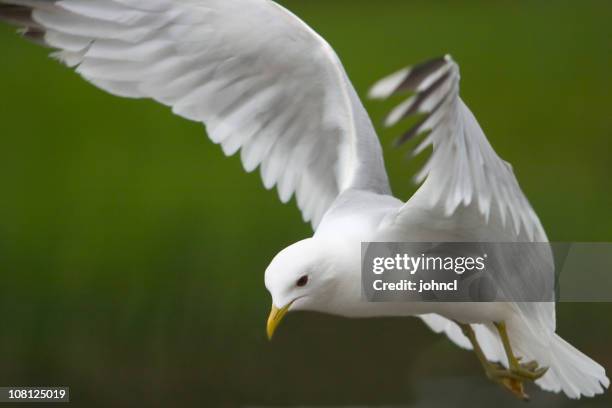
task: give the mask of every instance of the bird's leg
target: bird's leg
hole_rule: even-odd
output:
[[[498,383],[522,400],[528,400],[529,398],[527,394],[525,394],[521,376],[516,375],[511,371],[499,364],[489,362],[479,344],[475,333],[472,327],[468,324],[464,324],[456,322],[459,326],[464,334],[469,340],[473,347],[473,349],[486,374],[489,379]]]
[[[511,346],[505,323],[501,322],[502,323],[494,323],[500,335],[505,352],[508,359],[509,370],[515,375],[524,380],[534,381],[542,377],[547,372],[548,368],[546,367],[539,367],[538,363],[534,361],[523,364],[520,363],[520,359],[515,356]]]

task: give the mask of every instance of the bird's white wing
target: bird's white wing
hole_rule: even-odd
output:
[[[378,82],[370,91],[370,98],[386,98],[392,95],[407,92],[414,92],[413,96],[393,110],[386,120],[386,125],[391,126],[411,116],[422,115],[414,127],[397,140],[401,144],[422,133],[430,132],[415,150],[417,154],[432,146],[433,152],[427,164],[417,176],[417,182],[425,181],[419,192],[418,199],[424,199],[429,207],[440,209],[446,217],[451,215],[461,206],[476,206],[486,220],[500,224],[513,237],[528,241],[547,242],[547,237],[536,214],[521,190],[510,165],[501,159],[494,151],[474,116],[459,96],[460,73],[458,65],[448,55],[411,68],[407,68]]]
[[[22,32],[25,37],[59,50],[54,55],[96,86],[115,95],[136,98],[150,98],[172,107],[173,112],[188,119],[204,123],[210,137],[229,156],[240,151],[245,170],[252,171],[260,166],[263,182],[268,189],[277,186],[281,200],[286,203],[295,194],[304,219],[316,225],[339,193],[349,188],[360,188],[385,193],[389,190],[379,143],[368,117],[335,53],[323,39],[295,16],[274,2],[265,0],[0,0],[0,18],[24,26]]]
[[[444,219],[447,227],[463,231],[470,241],[487,241],[492,237],[497,242],[549,242],[536,214],[522,192],[510,165],[501,159],[492,148],[474,116],[459,96],[460,75],[458,66],[450,57],[446,56],[409,68],[404,69],[378,82],[370,91],[370,97],[383,99],[396,94],[412,92],[413,96],[393,110],[386,120],[386,125],[391,126],[408,117],[418,115],[422,116],[411,129],[397,141],[401,144],[422,133],[430,132],[415,150],[417,154],[432,146],[433,151],[429,161],[417,177],[417,181],[425,181],[418,192],[388,222],[401,230],[414,227],[414,202],[434,216],[430,219]],[[556,324],[554,302],[525,302],[516,304],[522,315],[527,317],[526,324],[533,328],[542,326],[553,332]],[[523,261],[535,263],[527,271],[541,271],[544,264],[545,274],[554,274],[552,256],[545,246],[534,245],[531,249],[536,255]],[[528,288],[532,282],[528,272],[519,275],[527,281],[516,282],[512,273],[513,265],[508,264],[500,278],[499,287],[511,294],[519,288]],[[491,236],[479,236],[480,231],[495,231]],[[459,208],[469,209],[457,217],[453,217]],[[426,319],[424,320],[436,330],[437,326]],[[492,355],[490,359],[499,361],[499,356]],[[472,216],[475,211],[481,219],[476,219]]]

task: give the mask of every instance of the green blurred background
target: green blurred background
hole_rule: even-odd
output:
[[[202,126],[173,116],[168,109],[149,101],[121,100],[97,90],[48,57],[48,51],[18,39],[12,28],[0,25],[0,186],[0,321],[0,385],[71,385],[73,406],[181,406],[390,405],[423,407],[452,405],[515,406],[513,398],[485,380],[473,355],[460,350],[413,319],[348,320],[311,314],[290,315],[271,344],[265,340],[264,326],[270,300],[263,284],[263,270],[279,249],[312,233],[294,205],[282,206],[274,193],[263,190],[257,174],[245,175],[237,158],[225,159],[219,148],[207,140]],[[501,156],[512,163],[523,187],[553,241],[612,241],[612,124],[610,119],[612,6],[611,1],[482,1],[458,2],[330,0],[324,1],[281,1],[323,35],[337,51],[361,96],[375,80],[404,66],[449,52],[462,65],[463,95]],[[612,368],[612,304],[559,304],[559,333],[608,368]],[[422,159],[407,161],[407,150],[392,150],[390,142],[402,129],[380,131],[395,192],[405,199],[415,190],[410,181]],[[536,406],[571,406],[568,400],[531,389]],[[393,104],[365,103],[377,125]],[[580,406],[611,406],[607,396],[581,402]]]

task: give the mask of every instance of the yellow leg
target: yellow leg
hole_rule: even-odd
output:
[[[508,359],[509,366],[509,370],[516,375],[525,380],[534,381],[542,377],[547,372],[548,368],[546,367],[539,367],[538,363],[534,361],[523,364],[520,363],[520,359],[515,356],[511,346],[505,323],[501,322],[502,323],[494,323],[500,335],[505,352]]]
[[[476,335],[472,327],[468,324],[464,324],[456,322],[462,330],[464,334],[469,340],[473,347],[473,349],[485,372],[485,373],[489,379],[498,383],[508,390],[517,397],[523,400],[527,400],[529,399],[528,395],[524,392],[523,382],[523,378],[512,371],[507,369],[501,365],[488,361],[477,340]]]

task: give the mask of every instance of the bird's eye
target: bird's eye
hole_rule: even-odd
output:
[[[305,275],[301,277],[300,277],[296,283],[296,286],[300,287],[304,287],[308,282],[308,277],[309,276]]]

